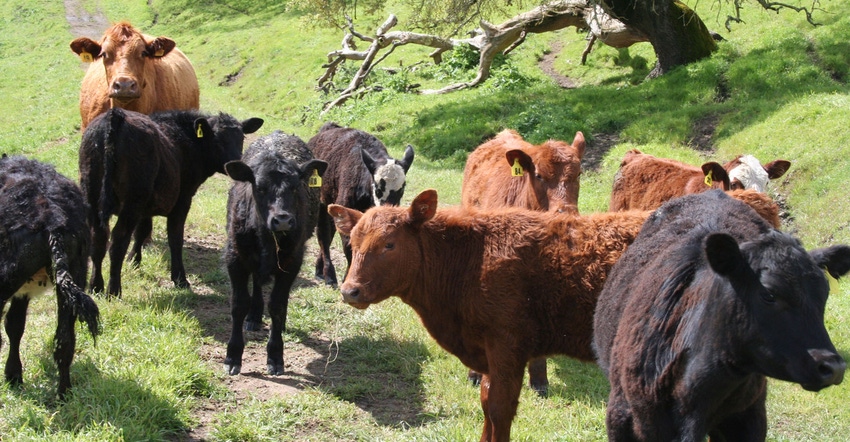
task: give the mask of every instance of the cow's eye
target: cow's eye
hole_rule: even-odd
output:
[[[776,302],[776,298],[773,294],[768,291],[763,291],[761,295],[762,299],[766,302],[772,304]]]
[[[538,173],[536,173],[535,176],[536,179],[540,181],[544,180],[543,179],[543,177]]]
[[[385,246],[385,250],[390,251],[388,250],[393,250],[395,246],[394,247],[394,243],[387,243]]]

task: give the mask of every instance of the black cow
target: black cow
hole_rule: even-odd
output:
[[[167,233],[171,259],[171,279],[177,287],[188,287],[182,256],[184,225],[195,193],[202,183],[216,172],[224,173],[224,163],[240,158],[245,134],[253,133],[261,127],[263,119],[251,118],[241,122],[226,114],[211,116],[194,110],[161,112],[149,116],[136,112],[115,108],[95,118],[84,132],[79,154],[80,181],[90,207],[88,218],[92,232],[92,255],[93,268],[90,291],[103,292],[102,262],[106,252],[110,217],[117,214],[117,220],[112,230],[112,244],[109,249],[110,271],[107,294],[121,295],[121,267],[132,235],[135,230],[135,242],[131,258],[136,264],[140,263],[142,242],[151,234],[153,216],[167,216]]]
[[[800,384],[807,390],[816,391],[841,382],[846,366],[831,342],[823,322],[829,287],[824,271],[836,278],[850,271],[850,247],[841,245],[806,252],[798,240],[773,228],[746,205],[716,190],[673,200],[661,207],[646,221],[637,238],[613,268],[598,301],[594,319],[594,346],[600,365],[611,383],[606,422],[610,441],[702,441],[707,434],[712,440],[763,441],[766,436],[766,376]]]
[[[274,281],[268,300],[268,310],[272,321],[267,347],[267,366],[269,374],[280,375],[284,372],[282,334],[285,328],[290,289],[302,265],[306,242],[311,236],[318,220],[319,200],[318,180],[327,167],[327,162],[315,159],[301,138],[278,131],[257,140],[247,150],[241,161],[233,161],[226,164],[226,172],[235,181],[229,192],[227,222],[228,240],[223,254],[232,289],[231,302],[232,329],[224,364],[228,375],[240,374],[244,347],[243,320],[249,329],[258,329],[261,322],[263,309],[263,285],[274,275]],[[248,291],[249,279],[252,285],[252,293]]]
[[[315,276],[333,287],[337,284],[336,272],[330,255],[330,244],[335,234],[336,230],[333,220],[327,213],[328,204],[337,204],[364,212],[369,208],[378,205],[399,205],[403,196],[406,183],[406,174],[414,159],[413,146],[407,145],[402,160],[396,160],[390,157],[384,144],[374,136],[361,130],[342,127],[334,123],[330,122],[323,125],[315,136],[309,140],[308,145],[317,159],[325,160],[329,164],[321,188],[321,207],[316,234],[320,249],[320,253],[316,261]],[[347,237],[342,237],[343,247],[348,266],[351,262],[351,248]]]
[[[4,157],[0,159],[0,253],[0,313],[4,309],[7,301],[11,300],[5,321],[5,329],[10,341],[10,350],[5,366],[5,379],[12,384],[21,384],[23,380],[19,347],[25,327],[28,305],[31,298],[49,290],[54,285],[58,305],[56,333],[54,339],[54,359],[59,371],[58,394],[62,399],[70,386],[70,366],[74,356],[76,340],[74,325],[75,318],[86,323],[91,334],[96,337],[99,331],[99,311],[97,305],[84,291],[87,273],[89,245],[89,234],[86,222],[86,206],[81,192],[74,182],[61,175],[51,166],[18,156]]]

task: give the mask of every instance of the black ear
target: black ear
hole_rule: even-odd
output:
[[[242,161],[237,160],[233,161],[227,162],[224,167],[228,176],[237,181],[248,182],[255,185],[255,176],[251,168]]]
[[[211,126],[206,118],[197,118],[194,122],[193,126],[195,131],[196,138],[213,137],[213,131]]]
[[[407,173],[414,159],[414,151],[412,145],[408,144],[405,150],[402,160],[399,161],[400,166],[402,167],[405,173]]]
[[[837,279],[846,274],[850,271],[850,247],[846,245],[837,245],[826,248],[816,249],[808,252],[818,266],[828,271],[831,276]]]
[[[260,129],[264,122],[264,120],[259,118],[254,117],[245,120],[241,122],[242,130],[244,134],[250,134],[255,132]]]
[[[746,266],[746,261],[735,239],[728,234],[718,233],[713,233],[708,236],[705,241],[704,248],[705,254],[711,268],[717,273],[727,278],[733,276]]]
[[[379,166],[377,163],[366,150],[361,148],[361,157],[365,165],[370,173],[370,175],[374,175],[376,171]]]
[[[321,177],[328,167],[328,163],[322,160],[317,159],[313,159],[298,166],[301,170],[301,179],[307,179],[312,176],[313,170],[316,170]]]

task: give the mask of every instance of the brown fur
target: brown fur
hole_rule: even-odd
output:
[[[504,130],[495,137],[475,149],[468,157],[463,175],[462,206],[486,208],[515,206],[534,210],[567,211],[577,212],[577,203],[579,192],[579,178],[581,171],[581,160],[584,154],[586,145],[583,133],[577,132],[572,144],[557,140],[549,140],[539,145],[533,145],[527,142],[514,130]],[[522,177],[511,176],[511,167],[517,157],[525,172]]]
[[[175,45],[174,41],[166,37],[154,37],[143,34],[127,22],[120,22],[108,29],[99,43],[85,37],[74,39],[70,45],[72,50],[79,55],[85,51],[94,58],[82,82],[80,93],[80,111],[83,131],[96,116],[114,107],[118,107],[146,114],[164,110],[199,109],[199,88],[195,72],[189,60]],[[138,98],[114,98],[110,96],[115,81],[120,78],[133,81],[137,84]],[[104,58],[112,62],[104,65]]]
[[[594,360],[591,345],[592,319],[596,301],[610,268],[636,236],[648,212],[605,213],[582,216],[538,212],[512,208],[488,211],[436,210],[437,196],[434,190],[426,190],[416,198],[410,208],[377,207],[363,213],[332,204],[328,209],[341,233],[350,235],[353,254],[352,266],[341,290],[345,301],[359,309],[397,295],[418,313],[424,325],[437,342],[469,367],[484,374],[481,384],[481,397],[485,418],[481,441],[505,441],[509,439],[511,422],[516,412],[524,368],[531,358],[562,354],[586,361]]]

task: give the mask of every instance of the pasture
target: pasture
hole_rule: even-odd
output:
[[[577,64],[586,41],[572,29],[529,37],[481,88],[437,97],[397,93],[407,84],[422,83],[423,89],[473,76],[458,57],[442,68],[410,66],[425,58],[427,51],[402,46],[380,66],[402,68],[395,76],[379,70],[374,80],[386,88],[320,116],[321,103],[335,98],[313,90],[327,52],[337,49],[342,32],[309,28],[310,18],[294,2],[159,0],[146,2],[82,0],[0,0],[0,152],[24,155],[54,164],[62,174],[77,180],[77,153],[80,143],[78,94],[85,67],[67,46],[81,25],[68,17],[93,15],[111,23],[125,18],[148,34],[170,36],[191,60],[199,78],[202,110],[265,119],[258,136],[280,129],[307,140],[329,119],[379,136],[396,159],[409,142],[417,150],[402,206],[426,188],[438,189],[441,205],[459,204],[461,176],[467,152],[504,128],[514,128],[533,144],[552,137],[569,142],[579,129],[588,137],[578,208],[583,213],[606,210],[613,176],[625,151],[632,149],[697,165],[709,159],[724,162],[742,152],[766,161],[784,157],[792,168],[768,190],[783,205],[783,228],[801,238],[807,249],[850,241],[850,160],[850,5],[840,0],[822,0],[816,29],[794,12],[769,13],[751,4],[743,10],[745,23],[723,30],[724,11],[711,1],[692,4],[708,25],[726,38],[714,56],[651,81],[642,80],[655,61],[650,45],[641,43],[624,52],[597,46],[585,67]],[[97,299],[104,328],[96,343],[78,326],[77,355],[71,367],[72,388],[65,404],[55,401],[57,380],[51,354],[56,302],[51,295],[33,302],[22,346],[25,385],[19,389],[0,384],[0,437],[5,440],[90,441],[165,440],[169,441],[362,440],[458,441],[476,439],[483,419],[477,389],[466,382],[467,369],[430,339],[411,308],[394,299],[360,312],[342,303],[339,292],[317,282],[312,275],[317,243],[312,239],[289,306],[284,355],[285,373],[277,378],[265,375],[266,331],[249,333],[241,376],[225,376],[223,363],[229,328],[229,282],[221,263],[229,178],[218,174],[207,180],[195,197],[186,224],[185,263],[191,289],[176,289],[171,282],[164,219],[155,219],[153,239],[138,270],[125,265],[122,300]],[[595,365],[558,357],[549,359],[549,398],[540,398],[526,385],[512,429],[513,440],[603,441],[608,383]],[[815,394],[789,384],[771,380],[768,401],[769,441],[844,441],[850,433],[850,380]],[[850,359],[850,283],[841,280],[827,303],[826,327],[843,358]],[[393,11],[405,26],[404,6],[388,7],[372,16],[357,10],[358,29],[371,32]],[[539,68],[544,62],[579,87],[563,90]],[[338,238],[334,245],[337,270],[342,273],[345,267]],[[4,334],[0,362],[6,359],[8,340]]]

